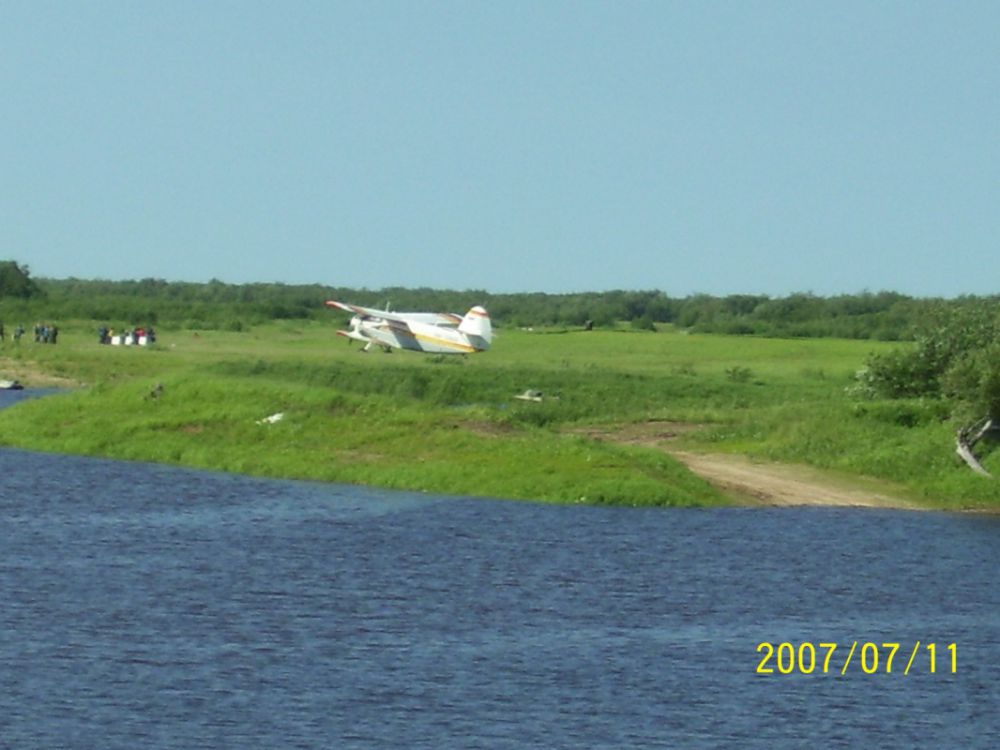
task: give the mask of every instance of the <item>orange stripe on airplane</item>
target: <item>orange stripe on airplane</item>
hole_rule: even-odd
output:
[[[419,340],[462,351],[473,352],[478,350],[470,345],[420,334],[411,334],[410,335]]]

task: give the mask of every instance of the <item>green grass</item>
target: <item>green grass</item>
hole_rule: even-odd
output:
[[[63,334],[67,344],[51,347],[22,344],[18,356],[49,372],[80,375],[93,384],[72,393],[24,404],[0,414],[0,442],[25,448],[187,465],[266,476],[359,483],[429,492],[570,502],[686,505],[723,502],[717,491],[660,452],[635,450],[567,436],[539,427],[534,412],[512,399],[507,384],[517,378],[495,377],[475,359],[441,361],[403,354],[366,356],[335,345],[329,328],[312,326],[305,330],[283,326],[248,334],[179,334],[157,351],[102,346]],[[286,416],[276,424],[258,424],[264,417],[280,412]],[[149,397],[156,384],[163,384],[162,395]]]
[[[0,413],[0,445],[188,465],[265,476],[306,478],[440,493],[575,502],[656,505],[720,504],[728,500],[661,451],[602,443],[565,433],[573,427],[667,419],[701,426],[686,438],[687,446],[801,463],[892,481],[937,507],[1000,507],[998,484],[974,475],[952,456],[954,427],[938,403],[858,401],[846,391],[870,352],[891,346],[864,341],[775,339],[615,331],[559,333],[501,330],[491,352],[466,358],[437,358],[402,352],[361,354],[333,335],[335,323],[285,322],[241,332],[160,331],[160,346],[151,350],[98,346],[91,323],[64,324],[59,346],[8,343],[0,368],[29,368],[82,381],[87,386],[56,398],[29,402]],[[540,404],[520,401],[513,397],[530,387],[550,397]],[[286,417],[272,426],[256,422],[279,411]],[[1000,472],[1000,455],[989,454],[985,462]],[[162,398],[147,398],[156,383],[164,384]]]

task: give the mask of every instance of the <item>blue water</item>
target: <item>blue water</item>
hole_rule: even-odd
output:
[[[0,748],[801,748],[807,743],[836,747],[996,748],[1000,732],[1000,517],[843,509],[635,510],[444,498],[308,483],[269,481],[144,465],[0,449]],[[840,642],[828,673],[756,675],[761,642]],[[901,642],[893,673],[866,674],[855,664],[840,674],[850,643]],[[937,673],[931,675],[925,650],[906,677],[902,673],[915,642],[938,643]],[[958,673],[951,674],[950,643],[958,643]]]

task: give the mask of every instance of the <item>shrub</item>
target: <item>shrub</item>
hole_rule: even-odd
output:
[[[747,383],[752,379],[753,375],[752,371],[750,368],[742,366],[734,366],[725,370],[727,378],[733,382],[742,383]]]
[[[995,419],[1000,417],[1000,312],[994,302],[977,301],[961,307],[937,310],[930,318],[914,348],[870,356],[866,369],[859,373],[860,390],[866,391],[871,395],[892,398],[923,397],[944,397],[950,400],[957,415],[988,415]]]

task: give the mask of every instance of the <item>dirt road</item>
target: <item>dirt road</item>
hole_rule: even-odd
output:
[[[675,439],[698,426],[668,422],[651,422],[625,426],[616,430],[590,429],[581,432],[594,439],[653,447],[664,450],[682,462],[692,471],[722,490],[753,503],[772,506],[794,506],[798,505],[896,508],[918,510],[920,506],[897,495],[873,481],[842,478],[805,466],[753,461],[743,456],[728,454],[705,454],[678,450]]]
[[[755,463],[742,456],[715,454],[698,454],[669,450],[672,455],[687,465],[689,469],[723,490],[752,498],[764,505],[782,506],[805,505],[844,506],[920,509],[916,504],[880,490],[848,485],[845,480],[836,479],[807,467],[769,463]]]

